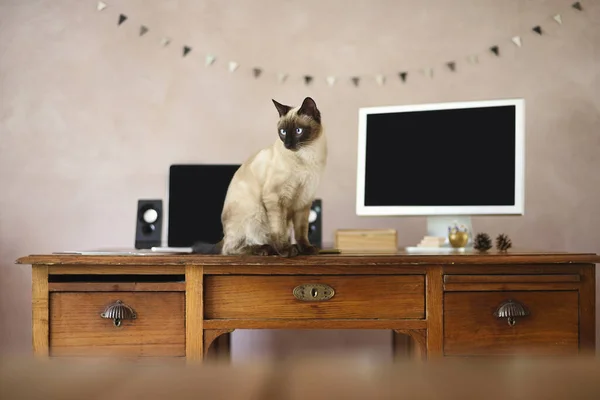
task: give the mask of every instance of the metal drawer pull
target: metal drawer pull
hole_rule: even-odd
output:
[[[120,300],[117,300],[116,302],[108,306],[103,313],[100,314],[101,317],[107,319],[112,319],[115,326],[118,327],[121,325],[121,321],[124,320],[130,319],[132,320],[137,318],[135,311],[129,306],[125,304]]]
[[[298,286],[293,289],[293,294],[296,299],[303,301],[325,301],[330,299],[334,296],[335,292],[333,288],[328,285],[315,283],[316,284],[303,284]]]
[[[507,318],[508,324],[510,326],[514,326],[516,322],[516,317],[524,317],[529,315],[531,313],[522,304],[511,299],[509,299],[501,304],[494,313],[494,316],[498,318]]]

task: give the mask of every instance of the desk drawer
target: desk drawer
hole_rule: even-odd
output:
[[[185,356],[185,292],[55,292],[50,294],[49,346],[50,344],[50,356]],[[119,300],[135,312],[135,319],[127,319],[127,310],[121,310],[122,319],[119,326],[115,326],[114,320],[100,316],[109,307]]]
[[[573,355],[578,353],[579,320],[578,313],[578,291],[536,291],[532,292],[514,291],[502,291],[500,292],[461,292],[445,293],[444,298],[444,355],[451,355]],[[513,303],[503,308],[513,315],[519,314],[522,306],[527,315],[515,318],[514,325],[510,325],[507,317],[498,317],[494,315],[498,308],[511,299]]]
[[[343,276],[336,275],[268,276],[220,276],[205,276],[205,290],[204,299],[206,319],[425,319],[425,275],[377,275]],[[327,287],[331,288],[333,296],[326,300],[318,300],[310,299],[312,293],[319,297]],[[305,299],[297,299],[300,288],[304,288]],[[293,290],[298,287],[295,294]]]

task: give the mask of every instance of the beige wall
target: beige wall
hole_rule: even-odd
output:
[[[424,233],[424,218],[357,218],[354,213],[357,107],[365,106],[514,97],[525,97],[527,104],[526,216],[520,217],[475,218],[476,228],[494,234],[507,232],[519,248],[600,252],[600,5],[585,1],[586,13],[578,14],[569,8],[570,1],[466,0],[360,0],[353,3],[344,0],[168,1],[129,1],[98,13],[94,1],[4,0],[0,2],[0,344],[4,350],[30,351],[30,269],[13,263],[17,257],[32,253],[133,244],[136,199],[164,196],[168,165],[180,162],[242,162],[251,152],[274,141],[276,113],[270,99],[295,104],[311,94],[321,108],[330,143],[330,161],[318,195],[324,199],[324,235],[330,241],[335,228],[390,227],[398,229],[401,244],[415,244]],[[351,348],[381,357],[388,353],[389,334],[385,332],[238,332],[234,338],[236,357],[337,348]],[[388,74],[388,83],[380,88],[372,78],[356,89],[347,80],[330,89],[323,80],[326,75],[379,74]],[[432,80],[414,72],[415,68],[439,65]],[[473,66],[462,62],[471,52],[483,52],[480,64]],[[203,66],[205,52],[214,52],[219,58],[209,70]],[[413,69],[407,84],[401,84],[395,74],[403,68]],[[536,37],[529,28],[541,21],[548,35]],[[485,54],[488,45],[501,44],[501,58]],[[265,67],[265,77],[255,81],[251,76],[252,66]],[[287,83],[279,85],[274,74],[281,69],[291,74]],[[511,35],[524,32],[522,50],[510,43]],[[319,78],[308,88],[299,78],[309,72]],[[459,62],[457,73],[450,73],[442,64],[453,59]],[[158,44],[162,32],[174,38],[168,49]],[[225,66],[230,59],[240,63],[240,69],[231,75]],[[121,28],[115,25],[120,10],[131,17]],[[565,10],[561,28],[550,17],[558,10]],[[186,59],[179,56],[184,42],[195,47]],[[137,36],[141,22],[151,27],[143,38]]]

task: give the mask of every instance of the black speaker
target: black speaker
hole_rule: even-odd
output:
[[[308,235],[309,241],[312,245],[322,249],[323,245],[322,238],[322,199],[315,199],[312,204],[309,216],[309,224]]]
[[[163,211],[163,205],[162,200],[158,199],[159,200],[138,200],[136,224],[135,247],[137,249],[148,249],[152,247],[161,246]]]

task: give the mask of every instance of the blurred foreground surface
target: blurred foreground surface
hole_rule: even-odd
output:
[[[0,399],[59,400],[190,399],[295,399],[301,400],[374,399],[480,399],[489,400],[502,399],[545,400],[600,399],[600,358],[559,359],[545,358],[535,360],[523,359],[483,360],[479,359],[431,361],[427,363],[404,362],[378,365],[366,364],[349,357],[334,357],[313,357],[286,362],[270,361],[227,365],[219,364],[190,365],[156,362],[119,362],[113,359],[34,360],[22,358],[5,358],[0,361]]]

